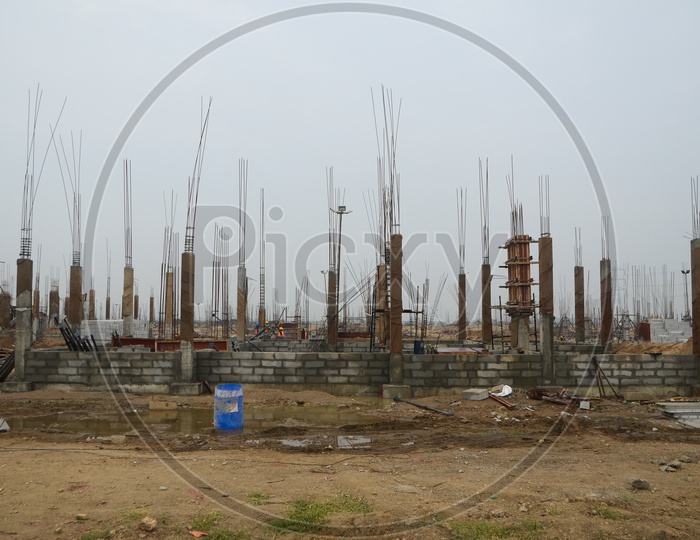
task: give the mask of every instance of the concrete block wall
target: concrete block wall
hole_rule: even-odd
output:
[[[541,356],[537,354],[465,355],[429,355],[404,355],[403,374],[403,384],[413,387],[415,395],[426,395],[473,387],[490,387],[502,384],[526,388],[540,384],[542,377],[542,367]]]
[[[389,382],[389,355],[385,353],[333,353],[235,352],[220,352],[206,350],[197,352],[197,379],[215,384],[228,382],[244,384],[284,385],[303,385],[343,394],[356,391],[377,393],[380,386]]]
[[[382,384],[403,384],[411,387],[414,396],[454,393],[466,388],[487,387],[503,384],[525,389],[543,384],[541,355],[537,354],[463,355],[404,355],[401,367],[402,381],[390,380],[390,362],[388,353],[363,353],[223,352],[204,350],[196,352],[196,380],[217,383],[257,384],[294,390],[304,388],[316,389],[339,395],[377,394]],[[35,388],[63,384],[93,389],[119,385],[129,390],[158,393],[172,390],[172,385],[180,383],[181,363],[179,352],[120,352],[28,351],[25,362],[25,382],[32,383]],[[684,390],[699,383],[697,358],[692,355],[622,355],[597,355],[601,368],[612,385],[627,397],[627,392],[652,389],[683,395]],[[590,355],[578,353],[555,354],[555,377],[551,384],[571,389],[596,387],[590,368]]]
[[[118,385],[136,389],[140,387],[152,391],[167,391],[169,385],[177,381],[180,373],[180,353],[104,352],[97,353],[89,352],[55,351],[29,351],[25,359],[25,380],[38,388],[53,384],[66,384],[90,387],[102,387]]]
[[[254,340],[247,343],[238,344],[240,351],[251,352],[290,352],[307,353],[314,348],[318,351],[322,351],[326,349],[325,341],[321,340],[303,340],[283,339],[269,338],[271,339]],[[364,342],[340,342],[337,346],[337,352],[369,352],[370,346],[369,341]]]
[[[623,390],[627,387],[678,387],[698,384],[698,368],[696,356],[690,355],[631,355],[619,354],[597,356],[599,364],[612,386]],[[573,387],[579,385],[587,387],[591,384],[595,385],[595,380],[592,375],[589,355],[570,355],[565,357],[556,357],[555,362],[556,381],[558,385]]]

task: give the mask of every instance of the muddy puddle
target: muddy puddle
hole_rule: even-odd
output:
[[[159,410],[147,410],[139,413],[133,412],[95,415],[88,412],[68,412],[29,417],[8,418],[7,421],[12,431],[31,430],[71,433],[86,433],[101,437],[129,433],[136,427],[141,428],[145,427],[152,431],[162,433],[179,433],[191,435],[213,432],[214,409],[198,408],[193,409]],[[273,430],[277,428],[311,428],[367,425],[376,423],[377,417],[371,412],[383,408],[383,403],[379,400],[368,401],[360,407],[316,406],[248,406],[244,408],[244,421],[243,434],[258,431]],[[238,431],[230,433],[242,433]]]

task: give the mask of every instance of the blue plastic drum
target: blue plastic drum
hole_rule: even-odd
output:
[[[242,385],[236,384],[220,384],[215,387],[214,423],[215,427],[220,430],[233,430],[242,429],[244,420],[243,411],[243,389]]]

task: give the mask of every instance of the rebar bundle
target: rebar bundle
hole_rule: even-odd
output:
[[[479,158],[479,177],[480,199],[481,236],[482,258],[482,264],[489,264],[490,260],[490,233],[489,228],[490,224],[489,215],[489,178],[488,157],[485,162],[485,171],[482,170],[482,162]]]
[[[64,111],[67,99],[63,101],[55,126],[50,127],[50,138],[45,151],[38,175],[35,176],[36,154],[36,137],[37,125],[43,92],[38,84],[34,99],[33,107],[31,91],[28,92],[27,136],[26,151],[26,160],[23,191],[21,222],[20,259],[30,259],[32,248],[33,211],[35,200],[46,160],[52,144],[55,146],[54,135]]]
[[[212,98],[209,98],[207,110],[200,122],[200,133],[199,142],[193,168],[193,173],[188,179],[188,198],[184,250],[189,253],[194,252],[194,242],[195,226],[198,196],[207,137]]]
[[[124,197],[124,237],[125,259],[125,267],[132,268],[132,193],[131,162],[125,159],[123,163],[123,173],[124,177],[123,181]]]
[[[546,236],[550,235],[550,208],[549,179],[549,175],[539,176],[539,196],[540,218],[540,236]]]
[[[61,148],[60,154],[54,138],[53,141],[54,147],[58,160],[59,170],[61,177],[68,210],[72,244],[72,266],[80,266],[81,262],[81,196],[80,191],[81,169],[82,133],[81,131],[79,138],[76,157],[76,147],[73,134],[71,131],[71,149],[72,159],[69,161],[63,141],[62,137],[58,136]],[[68,193],[65,180],[67,174],[72,195],[72,202],[69,204]],[[63,165],[61,162],[61,155],[63,158]]]

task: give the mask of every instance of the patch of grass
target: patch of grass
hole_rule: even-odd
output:
[[[195,516],[192,521],[191,525],[191,529],[209,533],[213,526],[217,524],[221,520],[221,515],[217,510],[208,514]]]
[[[591,509],[591,513],[600,516],[604,519],[613,520],[620,520],[627,519],[627,516],[610,507],[606,504],[599,505],[594,505]]]
[[[545,530],[545,526],[536,520],[525,520],[516,524],[501,524],[493,522],[483,521],[456,523],[451,526],[452,536],[453,540],[486,540],[508,538],[517,538],[523,540],[533,540],[541,537]]]
[[[271,497],[265,494],[257,492],[251,492],[246,498],[246,503],[251,504],[249,505],[257,506],[265,504]]]
[[[558,516],[562,514],[562,512],[560,508],[555,504],[551,504],[548,508],[546,513],[550,516]]]
[[[611,499],[606,501],[607,504],[614,507],[628,509],[632,508],[638,501],[628,494],[625,493],[620,496]]]
[[[80,540],[102,540],[110,538],[110,530],[98,531],[93,531],[91,530],[81,535]]]
[[[346,494],[340,494],[329,501],[328,503],[331,509],[331,513],[347,512],[350,513],[367,513],[371,512],[371,508],[367,500],[363,497],[354,498]]]
[[[147,514],[146,512],[138,510],[132,510],[124,513],[123,516],[124,521],[131,522],[139,521],[144,518]]]
[[[355,498],[346,494],[341,494],[326,501],[300,499],[292,501],[290,509],[287,513],[286,518],[274,520],[270,523],[273,527],[290,531],[309,533],[318,531],[327,518],[332,514],[344,512],[349,513],[369,513],[372,509],[364,497]]]

